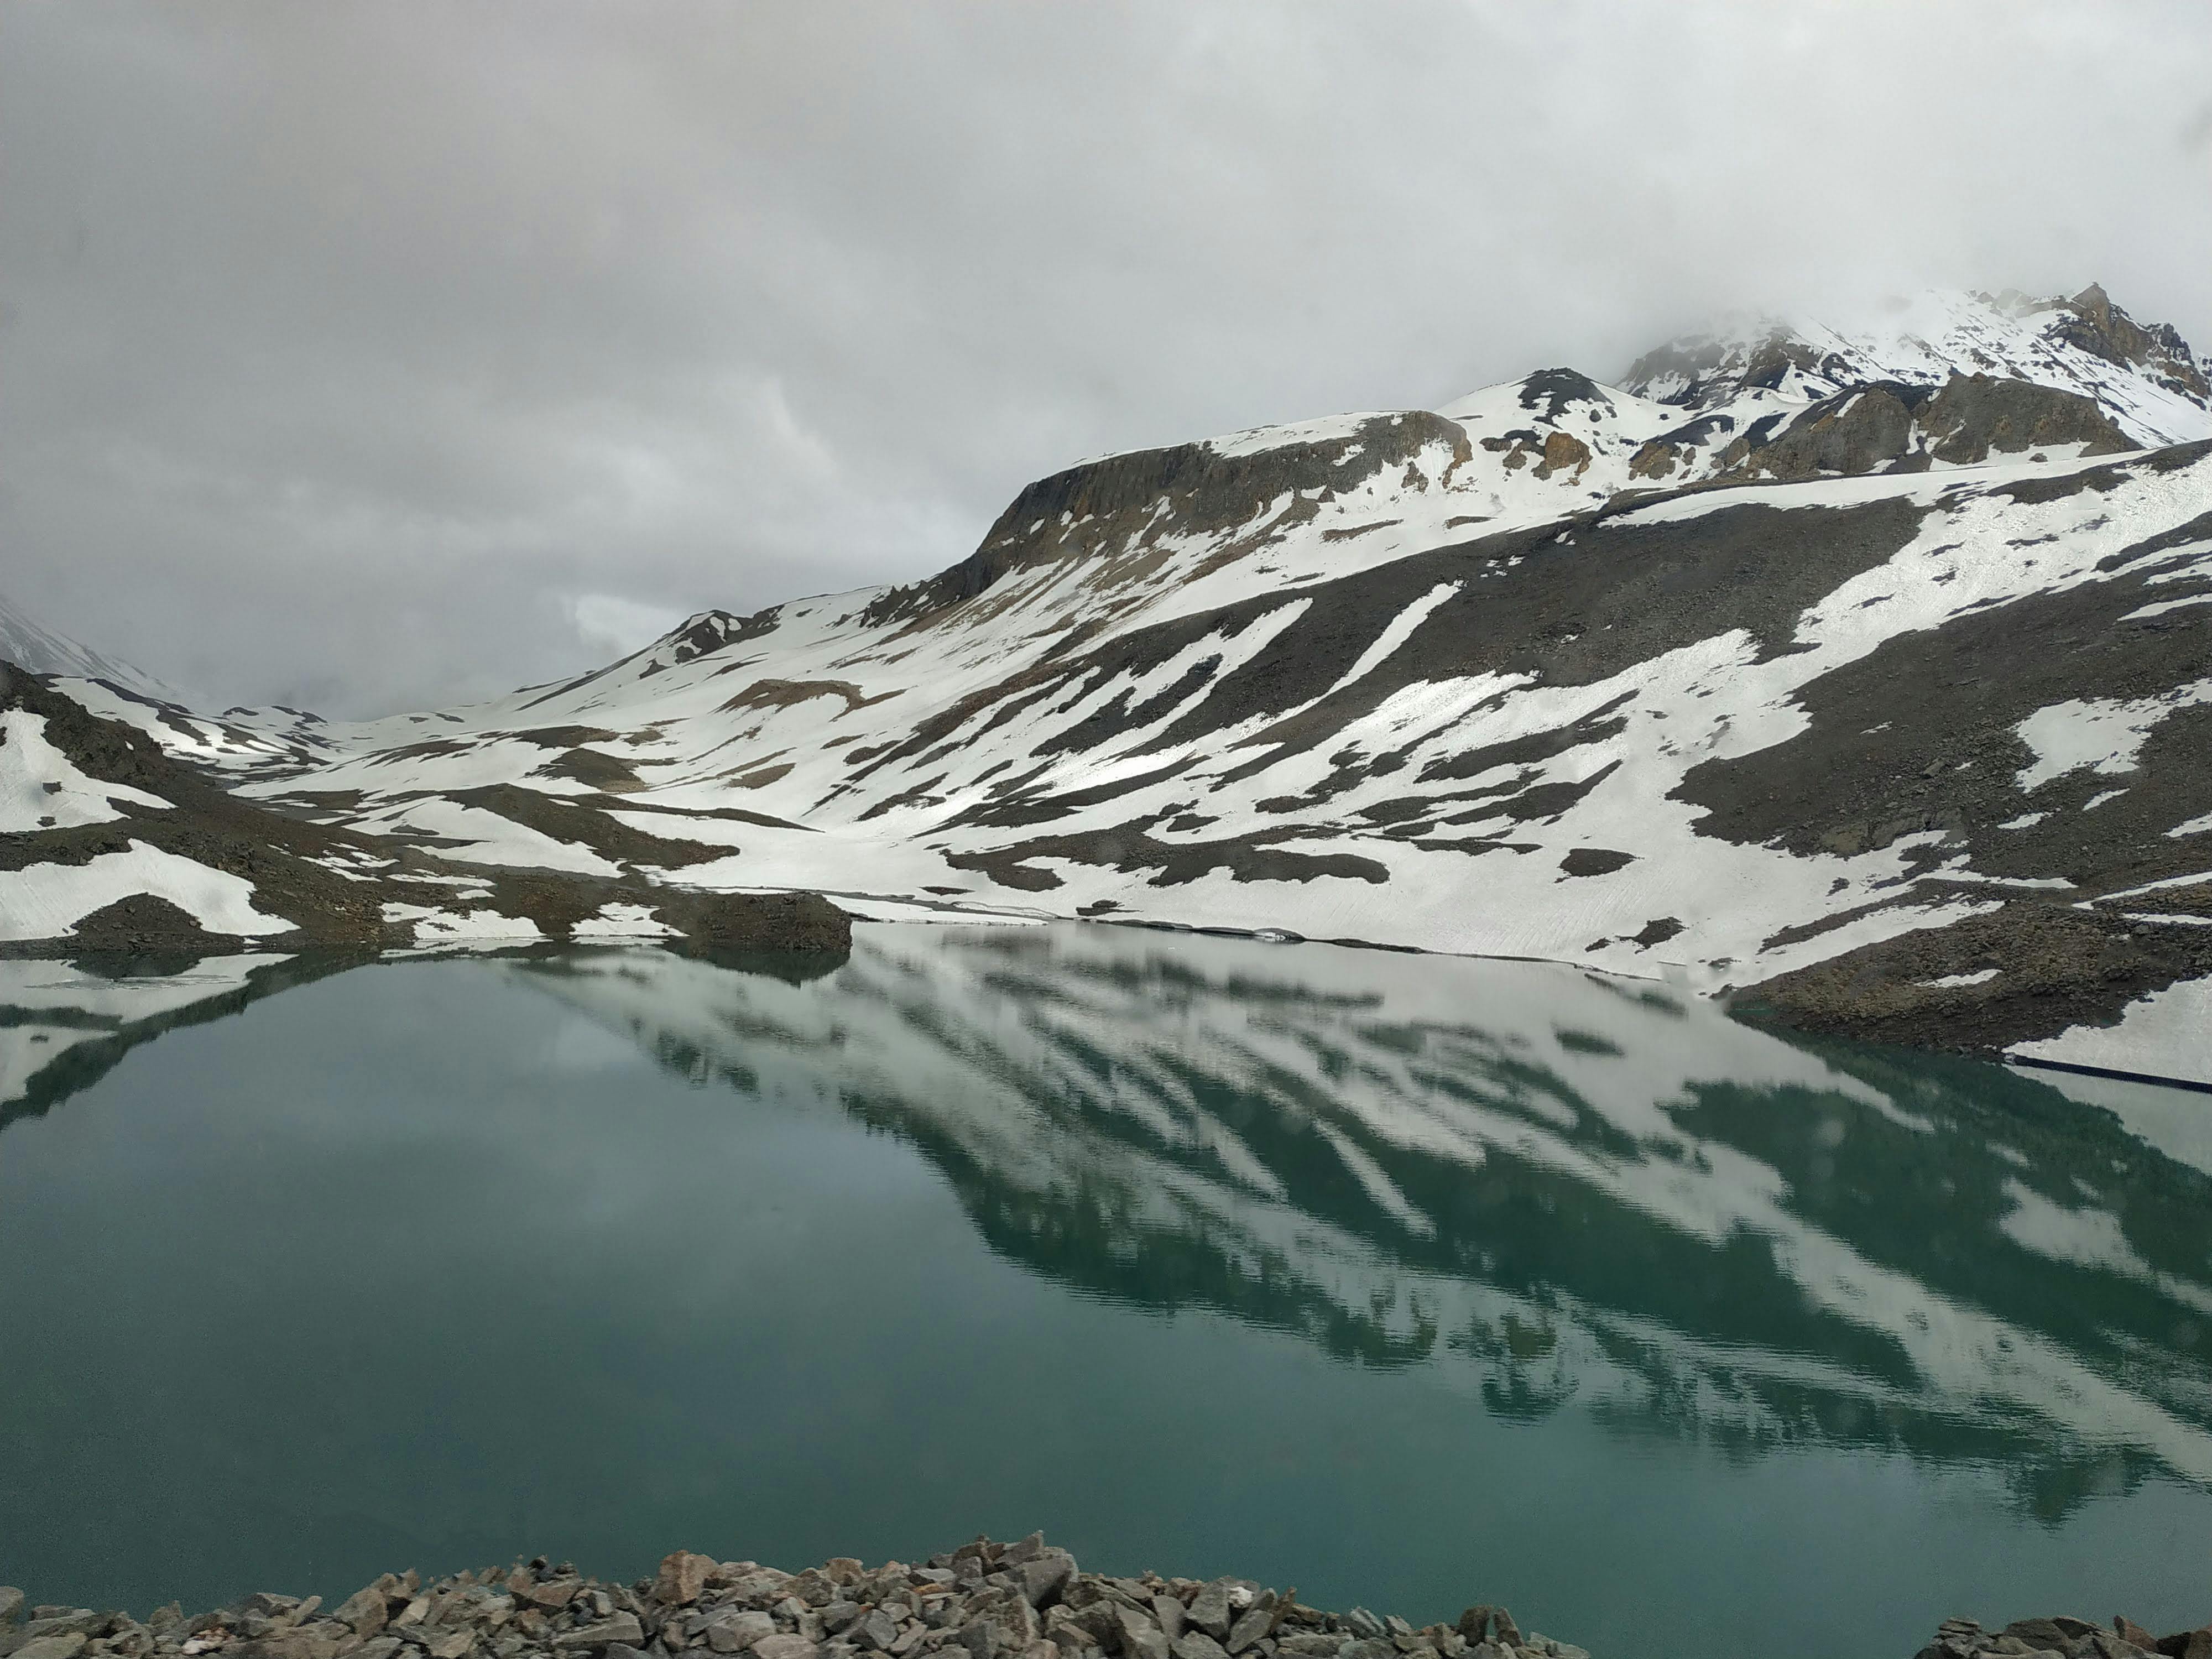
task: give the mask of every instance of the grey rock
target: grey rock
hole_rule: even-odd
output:
[[[975,1659],[994,1659],[1001,1655],[1022,1655],[1041,1634],[1035,1610],[1017,1591],[994,1590],[980,1594],[970,1602],[968,1624],[960,1631],[960,1639]]]
[[[356,1592],[338,1607],[335,1617],[349,1625],[357,1635],[365,1638],[377,1636],[383,1629],[389,1615],[385,1596],[374,1585]]]
[[[965,1614],[964,1599],[956,1596],[935,1598],[927,1605],[923,1614],[923,1623],[932,1631],[942,1630],[957,1624]]]
[[[1230,1655],[1237,1655],[1253,1646],[1269,1632],[1273,1621],[1273,1607],[1255,1604],[1239,1616],[1232,1625],[1224,1645]]]
[[[1386,1626],[1372,1613],[1364,1607],[1355,1607],[1342,1617],[1344,1626],[1358,1638],[1369,1639],[1382,1637],[1386,1632]]]
[[[862,1609],[859,1603],[842,1596],[820,1607],[819,1612],[825,1630],[842,1633],[861,1616]]]
[[[898,1636],[898,1625],[884,1608],[878,1607],[867,1612],[848,1630],[847,1636],[860,1647],[879,1652],[887,1652]]]
[[[1227,1659],[1224,1651],[1217,1641],[1203,1630],[1188,1629],[1171,1644],[1172,1659]]]
[[[618,1643],[635,1646],[645,1641],[642,1626],[635,1614],[620,1611],[611,1616],[554,1636],[553,1646],[562,1653],[603,1650],[611,1644]]]
[[[33,1639],[51,1636],[77,1634],[89,1636],[101,1632],[111,1622],[112,1615],[88,1609],[75,1609],[47,1613],[43,1616],[34,1617],[21,1627],[21,1635]]]
[[[726,1654],[742,1652],[776,1632],[775,1620],[768,1613],[755,1610],[729,1610],[720,1613],[704,1622],[701,1633],[713,1651]]]
[[[404,1645],[397,1637],[383,1636],[369,1640],[349,1656],[349,1659],[392,1659]]]
[[[1071,1553],[1060,1549],[1045,1549],[1019,1564],[1014,1571],[1024,1597],[1032,1607],[1043,1608],[1056,1601],[1076,1570],[1076,1564]]]
[[[1008,1545],[1000,1554],[998,1564],[1003,1567],[1017,1566],[1033,1559],[1043,1553],[1046,1547],[1042,1532],[1036,1532],[1014,1544]]]
[[[1121,1651],[1126,1659],[1170,1659],[1172,1644],[1152,1616],[1118,1601],[1110,1604],[1118,1626]]]
[[[74,1659],[88,1646],[88,1638],[81,1632],[72,1632],[33,1637],[13,1650],[15,1656],[22,1656],[22,1659]]]
[[[804,1636],[794,1632],[780,1632],[757,1641],[751,1650],[756,1659],[815,1659],[816,1644]]]
[[[1299,1632],[1279,1638],[1279,1651],[1294,1656],[1298,1659],[1321,1659],[1334,1655],[1340,1644],[1340,1638],[1327,1633]]]
[[[21,1619],[25,1605],[24,1591],[11,1586],[0,1586],[0,1626],[12,1625]]]
[[[651,1659],[650,1656],[639,1648],[619,1643],[610,1644],[606,1652],[606,1659]]]
[[[1182,1601],[1172,1595],[1159,1593],[1152,1596],[1151,1602],[1154,1617],[1170,1642],[1182,1634],[1186,1620],[1186,1609]]]
[[[1217,1640],[1228,1635],[1233,1616],[1230,1595],[1235,1581],[1220,1577],[1203,1586],[1192,1599],[1187,1610],[1186,1623]],[[1377,1623],[1373,1632],[1360,1633],[1379,1633],[1381,1627]]]

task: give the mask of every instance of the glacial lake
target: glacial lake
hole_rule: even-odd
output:
[[[1607,1656],[1908,1656],[1954,1612],[1997,1620],[2058,1610],[2181,1629],[2212,1610],[2212,1098],[1796,1040],[1739,1024],[1678,991],[1556,968],[1087,927],[862,927],[849,963],[811,981],[641,950],[378,963],[0,964],[0,1577],[44,1601],[199,1609],[259,1588],[338,1597],[387,1568],[447,1571],[541,1553],[628,1578],[679,1546],[798,1567],[836,1554],[915,1559],[973,1536],[1043,1530],[1092,1569],[1253,1576],[1318,1605],[1449,1620],[1472,1601],[1505,1602],[1522,1624]]]

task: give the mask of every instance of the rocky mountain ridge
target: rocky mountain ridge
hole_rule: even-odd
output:
[[[536,867],[676,889],[825,890],[863,916],[1004,910],[1306,934],[1442,951],[1535,956],[1689,982],[1820,1029],[2212,1081],[2212,769],[2201,765],[2212,730],[2212,413],[2194,356],[2170,329],[2138,325],[2094,288],[2069,301],[1926,295],[1878,337],[1800,330],[1678,343],[1641,359],[1619,387],[1550,369],[1431,410],[1352,414],[1085,463],[1023,489],[968,559],[924,581],[735,614],[706,611],[622,663],[476,707],[349,726],[236,711],[214,720],[81,678],[55,684],[92,714],[131,724],[246,800],[461,867]]]

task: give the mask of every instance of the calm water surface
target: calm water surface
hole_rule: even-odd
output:
[[[2068,1610],[2181,1628],[2212,1613],[2212,1105],[2147,1095],[2114,1112],[2002,1069],[1777,1040],[1665,992],[1557,969],[1086,929],[866,927],[848,966],[805,984],[646,951],[384,964],[333,973],[268,959],[118,980],[58,963],[0,965],[0,1577],[52,1601],[206,1607],[260,1587],[339,1596],[386,1568],[458,1569],[541,1552],[627,1577],[678,1546],[798,1565],[839,1553],[915,1559],[973,1535],[1044,1529],[1089,1565],[1294,1582],[1307,1601],[1446,1619],[1480,1599],[1604,1655],[1909,1655],[1942,1615]]]

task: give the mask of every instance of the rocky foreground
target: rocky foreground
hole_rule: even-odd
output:
[[[750,1656],[752,1659],[844,1659],[944,1654],[950,1659],[1221,1659],[1283,1655],[1309,1659],[1389,1659],[1427,1654],[1457,1659],[1589,1659],[1585,1650],[1520,1629],[1504,1608],[1470,1607],[1456,1625],[1415,1630],[1404,1620],[1359,1610],[1326,1613],[1248,1580],[1109,1577],[1079,1571],[1072,1555],[1033,1536],[1006,1546],[981,1539],[918,1565],[838,1559],[798,1573],[679,1551],[665,1559],[656,1577],[626,1586],[592,1580],[544,1561],[458,1575],[426,1586],[416,1572],[386,1576],[326,1613],[319,1600],[257,1593],[235,1606],[187,1618],[173,1603],[143,1623],[122,1613],[40,1606],[25,1622],[21,1592],[0,1589],[0,1656],[7,1659],[96,1659],[96,1656],[211,1655],[234,1659],[640,1659],[650,1655]]]
[[[681,1551],[665,1558],[655,1577],[626,1586],[593,1580],[545,1561],[461,1573],[426,1586],[417,1573],[387,1574],[325,1613],[320,1600],[258,1592],[233,1607],[189,1617],[173,1602],[143,1622],[122,1613],[26,1604],[22,1591],[0,1587],[0,1659],[97,1659],[97,1656],[222,1655],[223,1659],[635,1659],[686,1653],[769,1659],[868,1659],[945,1653],[946,1659],[1590,1659],[1585,1650],[1520,1628],[1504,1607],[1471,1606],[1455,1624],[1415,1628],[1397,1616],[1322,1612],[1249,1580],[1092,1575],[1038,1534],[1011,1545],[980,1539],[917,1566],[838,1558],[798,1573]],[[2023,1620],[1991,1633],[1971,1620],[1948,1620],[1916,1659],[2052,1655],[2067,1659],[2212,1659],[2212,1626],[2160,1638],[2123,1616],[2109,1629],[2063,1617]]]

